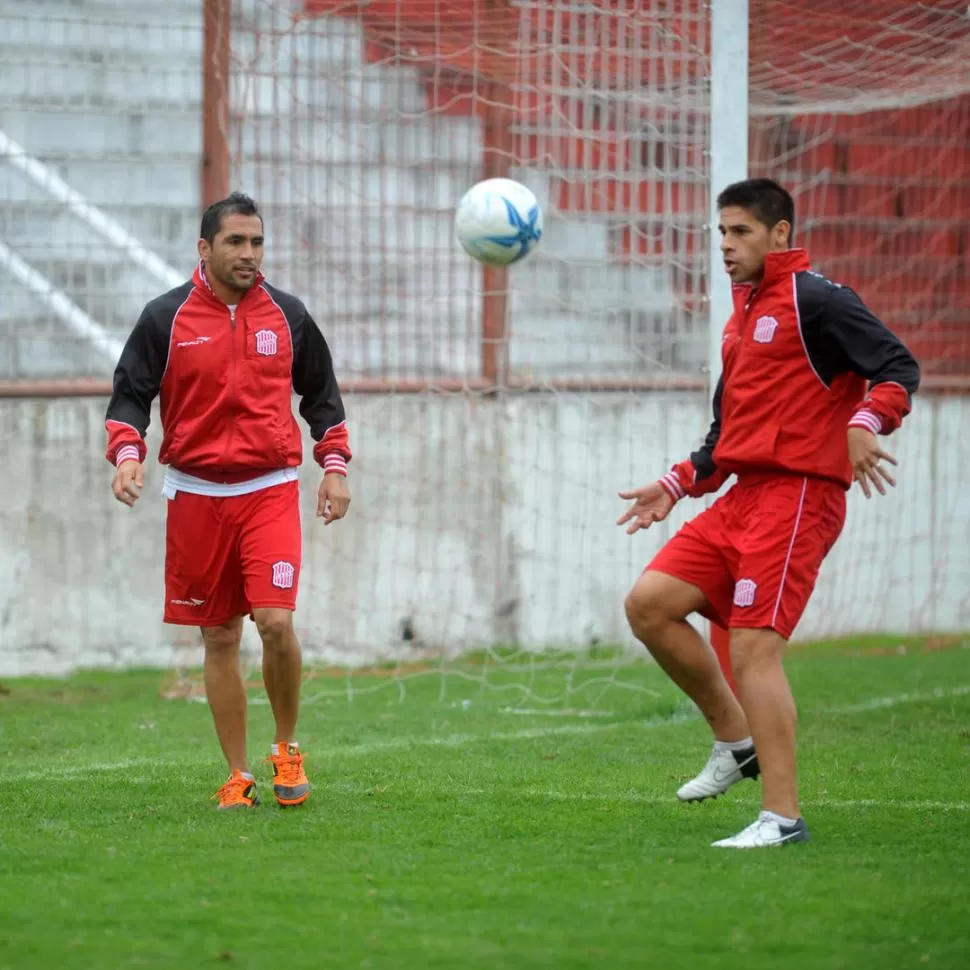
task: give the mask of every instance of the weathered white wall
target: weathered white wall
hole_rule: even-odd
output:
[[[304,470],[305,560],[297,624],[309,655],[334,660],[407,656],[424,646],[453,650],[510,641],[533,647],[629,642],[622,611],[623,595],[659,544],[702,503],[682,501],[673,520],[631,540],[613,523],[623,508],[617,490],[649,481],[686,453],[707,427],[707,404],[695,395],[533,395],[500,401],[471,397],[350,397],[347,402],[356,457],[352,467],[353,504],[348,519],[325,530],[313,516],[318,471],[311,465]],[[118,505],[109,492],[111,470],[103,458],[103,400],[0,401],[0,674],[59,671],[78,665],[171,665],[195,640],[195,631],[161,625],[164,501],[159,495],[162,471],[153,463],[159,435],[153,426],[147,492],[133,511]],[[802,639],[866,631],[967,630],[970,626],[970,503],[968,496],[970,398],[921,399],[904,432],[889,443],[900,461],[899,486],[890,496],[866,501],[853,492],[848,526],[825,567],[810,610],[795,635]]]

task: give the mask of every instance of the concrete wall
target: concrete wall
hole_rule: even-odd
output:
[[[700,503],[682,502],[673,520],[632,540],[613,524],[622,507],[616,490],[650,480],[687,452],[706,427],[706,404],[694,395],[534,395],[498,401],[471,397],[352,397],[347,401],[354,449],[352,511],[346,520],[325,530],[312,515],[318,472],[311,466],[304,471],[305,562],[297,624],[309,655],[332,661],[412,657],[424,647],[452,651],[501,642],[535,647],[629,642],[621,607],[624,594],[652,553]],[[151,461],[145,497],[133,511],[116,504],[108,488],[112,469],[103,461],[103,400],[0,401],[0,463],[4,495],[0,517],[0,675],[53,672],[89,665],[168,666],[180,659],[196,660],[195,632],[161,625],[164,501],[160,497],[161,470]],[[966,630],[970,625],[970,503],[967,496],[969,398],[922,399],[906,430],[890,442],[900,461],[898,490],[868,503],[853,492],[847,529],[825,566],[812,604],[795,637],[808,638],[872,631]],[[152,455],[158,448],[157,425],[149,433]]]

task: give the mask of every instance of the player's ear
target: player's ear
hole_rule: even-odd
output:
[[[791,223],[786,220],[781,220],[772,228],[773,244],[773,248],[788,248],[791,244],[791,232],[792,228]]]
[[[198,240],[197,248],[198,254],[202,260],[206,260],[209,256],[211,250],[208,242],[203,237]]]

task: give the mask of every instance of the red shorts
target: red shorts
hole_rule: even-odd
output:
[[[703,615],[726,628],[772,628],[787,640],[791,636],[811,597],[822,561],[838,539],[845,521],[846,492],[839,484],[821,479],[790,476],[760,475],[743,477],[710,507],[681,528],[646,568],[662,572],[702,589],[711,607]]]
[[[165,601],[164,622],[197,626],[220,626],[257,608],[295,609],[302,554],[302,537],[298,482],[291,481],[239,496],[217,498],[180,491],[168,503],[165,572]]]

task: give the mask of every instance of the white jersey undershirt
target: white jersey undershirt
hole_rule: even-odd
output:
[[[299,479],[299,472],[297,468],[288,468],[278,469],[241,482],[225,483],[214,482],[199,478],[171,468],[166,468],[162,488],[162,495],[170,499],[174,499],[178,491],[214,497],[230,497],[243,495]]]

